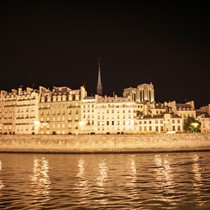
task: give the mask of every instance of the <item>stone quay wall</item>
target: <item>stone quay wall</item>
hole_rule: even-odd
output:
[[[0,135],[0,152],[21,152],[44,153],[118,153],[141,152],[164,152],[187,151],[210,151],[210,133],[200,133],[198,134],[158,134],[148,135],[139,134],[121,135]]]

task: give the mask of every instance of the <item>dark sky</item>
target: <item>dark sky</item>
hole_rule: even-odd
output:
[[[114,92],[122,96],[123,89],[129,87],[135,87],[139,84],[152,82],[154,84],[156,101],[161,102],[172,100],[183,102],[187,100],[194,100],[197,107],[210,103],[209,91],[210,47],[210,16],[209,7],[200,1],[189,1],[189,4],[177,3],[179,1],[168,1],[169,3],[146,1],[122,1],[87,1],[67,4],[61,1],[29,1],[22,4],[20,0],[15,4],[10,1],[3,1],[0,5],[0,69],[1,73],[0,80],[0,89],[8,90],[19,87],[21,85],[30,86],[34,83],[36,88],[40,85],[47,87],[58,86],[68,86],[73,89],[78,89],[81,85],[85,85],[89,95],[96,93],[98,60],[100,56],[103,92],[111,96]]]

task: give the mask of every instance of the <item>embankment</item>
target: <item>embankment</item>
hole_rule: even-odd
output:
[[[0,152],[24,152],[47,153],[116,153],[139,152],[158,152],[191,151],[205,151],[210,150],[210,133],[205,134],[181,134],[139,135],[135,134],[127,135],[63,135],[0,135]]]

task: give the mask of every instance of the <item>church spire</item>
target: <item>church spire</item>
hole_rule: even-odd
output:
[[[102,95],[102,90],[101,77],[100,61],[100,57],[99,59],[98,66],[98,77],[97,90],[97,95],[103,96]]]

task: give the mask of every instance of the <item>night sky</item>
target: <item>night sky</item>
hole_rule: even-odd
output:
[[[104,94],[109,95],[117,94],[122,95],[123,89],[129,87],[135,87],[141,83],[154,83],[156,101],[160,102],[176,100],[181,103],[187,100],[195,100],[196,108],[210,103],[209,85],[210,78],[209,74],[210,66],[210,16],[209,7],[200,1],[189,1],[189,4],[175,3],[179,1],[170,1],[166,4],[162,1],[138,3],[143,1],[111,1],[85,1],[72,4],[59,1],[42,1],[30,1],[24,4],[19,1],[15,4],[10,1],[1,1],[0,6],[0,89],[9,90],[17,88],[21,85],[38,87],[40,85],[51,88],[55,86],[68,86],[73,89],[78,89],[81,85],[85,85],[89,95],[96,93],[98,64],[99,56],[101,61],[101,70],[103,90]]]

